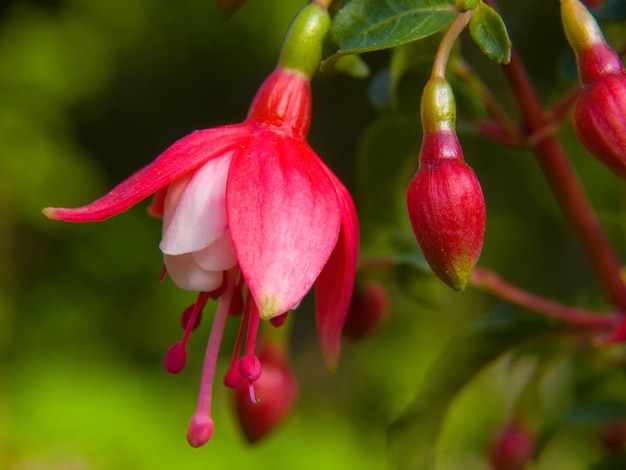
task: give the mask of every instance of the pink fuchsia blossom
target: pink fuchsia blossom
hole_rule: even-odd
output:
[[[186,363],[186,343],[191,332],[197,325],[208,298],[219,298],[205,359],[198,406],[190,424],[188,439],[192,446],[204,445],[212,435],[213,423],[210,417],[211,392],[217,356],[226,317],[243,314],[232,363],[225,380],[226,386],[237,387],[241,379],[248,380],[250,400],[255,402],[254,383],[262,374],[262,365],[255,353],[255,343],[260,319],[268,319],[278,326],[289,311],[295,308],[314,285],[320,346],[326,363],[332,368],[337,366],[342,330],[353,290],[358,244],[358,222],[353,202],[346,188],[319,158],[306,141],[311,115],[310,65],[290,67],[297,48],[286,42],[280,64],[261,86],[243,123],[193,132],[175,143],[156,159],[101,198],[86,206],[74,209],[48,208],[43,211],[50,218],[70,222],[88,222],[101,221],[125,211],[149,196],[155,195],[148,212],[163,218],[163,234],[160,247],[164,255],[165,269],[174,282],[183,289],[199,292],[198,300],[185,311],[183,322],[185,332],[181,341],[170,348],[164,364],[169,372],[180,372]],[[327,12],[316,5],[309,5],[305,19],[299,18],[306,34],[320,34],[306,25],[322,22],[327,30]],[[305,47],[316,45],[305,37]],[[285,54],[294,56],[285,61]]]

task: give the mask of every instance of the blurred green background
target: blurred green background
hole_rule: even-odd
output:
[[[44,219],[40,209],[47,206],[73,207],[89,203],[192,130],[241,121],[258,85],[273,70],[284,32],[303,2],[288,0],[252,0],[227,23],[219,18],[213,2],[206,0],[6,0],[0,4],[0,469],[96,469],[243,468],[245,464],[264,469],[385,469],[386,427],[415,394],[425,371],[448,337],[463,324],[495,307],[498,302],[481,292],[449,293],[429,277],[401,285],[391,278],[392,316],[376,333],[355,344],[346,342],[338,373],[327,372],[318,351],[312,308],[308,301],[294,315],[292,358],[302,394],[298,408],[286,424],[256,447],[246,445],[236,425],[228,392],[217,383],[213,415],[216,425],[213,440],[202,449],[191,449],[185,441],[186,424],[194,409],[203,353],[210,325],[207,320],[191,338],[188,367],[178,376],[170,376],[161,368],[164,351],[180,337],[179,314],[195,298],[167,281],[160,285],[159,222],[146,216],[144,204],[102,224],[70,225]],[[488,207],[488,226],[482,263],[524,287],[570,303],[604,308],[592,274],[530,153],[508,150],[470,135],[461,135],[467,159],[481,179]],[[318,77],[314,84],[314,116],[309,142],[355,193],[358,206],[381,187],[402,203],[406,180],[417,165],[414,154],[398,172],[405,181],[378,181],[375,189],[358,182],[356,165],[366,160],[362,135],[375,139],[370,127],[380,113],[368,101],[369,82],[335,75]],[[480,374],[455,403],[443,433],[441,468],[487,469],[485,457],[492,435],[505,421],[528,376],[527,365],[511,367],[504,359]],[[513,36],[545,101],[555,101],[569,85],[557,68],[566,51],[558,18],[558,2],[536,1],[502,5]],[[623,185],[580,149],[567,125],[561,134],[606,229],[624,255]],[[600,452],[592,437],[566,434],[547,451],[542,468],[550,468],[553,457],[568,468],[582,468]],[[574,374],[566,358],[549,374],[544,391],[556,410]],[[466,54],[496,93],[510,104],[498,70],[468,45]],[[364,251],[383,231],[364,208]],[[237,325],[228,325],[221,366],[226,368]],[[375,75],[388,61],[388,52],[366,55]],[[415,120],[415,137],[406,145],[415,152],[419,143],[419,123]]]

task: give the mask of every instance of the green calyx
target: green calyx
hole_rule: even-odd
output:
[[[454,130],[455,126],[456,112],[456,105],[452,89],[448,82],[442,77],[432,77],[426,84],[422,95],[421,104],[421,115],[424,132],[433,132],[443,130]]]
[[[283,68],[299,72],[310,79],[318,68],[322,57],[322,42],[330,27],[331,22],[328,11],[315,3],[311,3],[302,9],[291,24],[284,41],[279,61],[279,65]]]
[[[579,0],[561,0],[561,12],[562,20],[567,40],[577,56],[584,50],[588,49],[596,44],[605,42],[601,29],[593,16]]]

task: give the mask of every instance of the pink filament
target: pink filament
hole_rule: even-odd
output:
[[[234,274],[236,274],[236,270],[231,270],[226,275],[226,282],[228,283],[219,303],[215,314],[211,331],[206,350],[199,392],[197,407],[189,426],[187,436],[190,445],[197,447],[204,445],[210,439],[213,426],[210,415],[212,396],[212,388],[220,345],[224,330],[226,320],[227,319],[234,288]]]
[[[239,355],[243,341],[244,334],[246,330],[250,313],[250,309],[251,299],[248,295],[246,299],[242,317],[232,357],[230,366],[224,378],[224,385],[230,388],[236,388],[239,384],[241,379],[241,375],[239,371]],[[234,295],[238,295],[239,288],[236,285]],[[232,300],[235,301],[235,296]]]

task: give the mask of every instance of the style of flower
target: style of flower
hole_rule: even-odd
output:
[[[86,206],[74,209],[48,208],[43,211],[50,218],[70,222],[100,221],[121,213],[154,193],[149,213],[163,218],[163,235],[160,245],[167,273],[180,288],[199,292],[198,299],[183,315],[184,335],[166,354],[165,368],[174,374],[182,370],[186,361],[186,344],[192,330],[197,326],[208,298],[219,298],[205,357],[197,409],[191,420],[187,437],[193,447],[201,446],[209,440],[214,428],[210,414],[212,386],[221,339],[227,317],[243,314],[232,362],[224,382],[232,388],[239,387],[242,380],[248,381],[250,400],[255,402],[254,383],[262,374],[262,366],[254,351],[260,319],[268,319],[278,326],[290,310],[295,309],[314,284],[318,333],[324,359],[330,368],[335,368],[338,361],[342,328],[349,307],[355,275],[358,241],[358,222],[353,202],[346,188],[319,158],[306,141],[311,115],[310,67],[291,67],[289,60],[283,60],[260,88],[243,123],[194,132],[174,144],[155,160],[101,198]],[[309,4],[317,18],[320,7]]]

